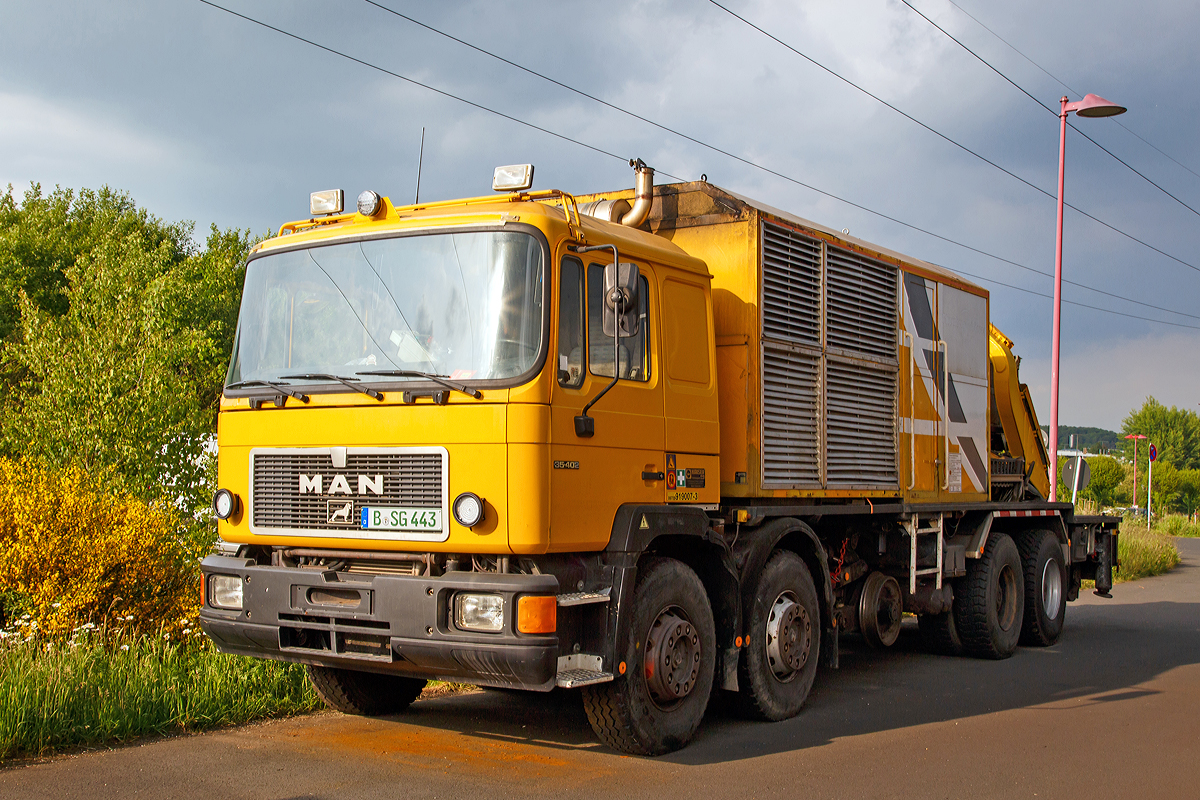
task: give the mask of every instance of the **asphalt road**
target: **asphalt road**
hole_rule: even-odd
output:
[[[384,719],[363,719],[329,713],[85,754],[0,771],[0,798],[352,798],[663,797],[1003,797],[1200,798],[1200,540],[1178,540],[1185,562],[1170,574],[1116,587],[1112,601],[1087,595],[1069,605],[1066,632],[1056,647],[1023,650],[999,663],[921,653],[914,628],[892,650],[878,654],[851,643],[843,647],[841,670],[820,672],[808,705],[798,718],[774,724],[750,723],[714,707],[689,748],[658,760],[623,756],[597,743],[575,696],[488,692],[420,701],[406,714]]]

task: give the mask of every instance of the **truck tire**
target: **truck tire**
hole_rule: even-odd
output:
[[[1024,617],[1024,573],[1019,552],[1013,540],[1008,535],[996,533],[989,537],[981,557],[969,563],[966,577],[961,582],[961,592],[956,592],[953,612],[966,652],[976,657],[1002,659],[1012,655],[1018,644]]]
[[[918,616],[919,631],[926,648],[936,654],[950,656],[961,656],[964,652],[964,647],[958,628],[953,609],[940,614],[922,614]]]
[[[661,755],[684,747],[695,733],[705,713],[712,691],[716,657],[715,624],[705,588],[694,571],[676,559],[654,558],[639,564],[630,620],[617,647],[618,675],[612,682],[582,687],[584,706],[590,723],[599,738],[613,749],[636,755]]]
[[[802,559],[794,553],[781,550],[773,554],[762,571],[747,629],[749,642],[739,662],[739,705],[748,716],[759,719],[775,721],[794,717],[801,709],[813,684],[818,665],[821,634],[819,605],[811,573]]]
[[[1017,540],[1024,570],[1025,594],[1025,608],[1021,639],[1022,644],[1036,646],[1050,646],[1058,640],[1064,628],[1066,611],[1067,577],[1061,546],[1056,536],[1048,530],[1025,531]]]
[[[365,716],[386,715],[404,710],[420,695],[426,684],[426,680],[406,677],[362,672],[345,669],[307,665],[308,678],[315,691],[328,707],[346,714]]]

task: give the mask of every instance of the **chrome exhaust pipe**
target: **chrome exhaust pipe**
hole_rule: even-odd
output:
[[[648,217],[652,206],[654,170],[646,165],[641,159],[630,161],[630,166],[635,169],[636,175],[634,204],[631,209],[620,217],[620,225],[637,228],[641,226]]]

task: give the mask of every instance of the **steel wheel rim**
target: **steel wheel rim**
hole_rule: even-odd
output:
[[[699,672],[702,650],[698,632],[688,619],[686,613],[677,606],[668,606],[660,611],[652,623],[645,639],[644,658],[644,673],[651,700],[660,709],[667,710],[677,706],[687,698],[694,689]]]
[[[1011,630],[1016,621],[1016,607],[1017,603],[1016,592],[1017,582],[1015,573],[1010,565],[1005,564],[1002,568],[998,577],[996,597],[996,603],[997,621],[1000,628],[1005,631]]]
[[[1062,587],[1062,575],[1056,564],[1052,559],[1048,559],[1044,566],[1041,584],[1042,605],[1047,619],[1055,620],[1059,613],[1061,605]]]
[[[765,651],[772,674],[781,682],[789,682],[802,670],[808,659],[811,647],[811,621],[805,607],[797,601],[792,592],[784,591],[776,598],[769,612],[765,634]]]

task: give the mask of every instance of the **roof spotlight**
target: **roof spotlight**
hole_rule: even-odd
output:
[[[357,203],[357,209],[359,214],[370,217],[375,215],[379,211],[381,203],[381,198],[376,192],[369,190],[365,190],[358,196]]]

